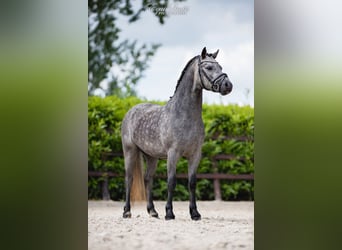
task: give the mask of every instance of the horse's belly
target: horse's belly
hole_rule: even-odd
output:
[[[155,158],[163,159],[167,158],[167,153],[163,146],[160,142],[156,141],[144,140],[139,140],[136,144],[139,148],[141,150],[146,154]]]

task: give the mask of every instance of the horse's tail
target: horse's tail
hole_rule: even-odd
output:
[[[131,200],[132,202],[137,201],[145,201],[146,199],[146,195],[143,171],[144,173],[144,167],[142,154],[140,151],[137,155],[137,159],[136,159],[133,171],[133,178],[131,190]]]

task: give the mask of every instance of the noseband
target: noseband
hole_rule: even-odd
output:
[[[213,79],[210,79],[206,72],[203,69],[202,71],[200,65],[203,63],[214,63],[218,64],[217,62],[209,61],[201,61],[199,57],[198,65],[198,69],[201,83],[202,87],[206,89],[207,90],[211,91],[211,90],[215,91],[220,92],[221,84],[219,84],[220,80],[225,77],[228,77],[226,73],[222,73],[212,80]],[[205,77],[211,84],[212,85],[212,89],[207,89],[203,83],[202,73],[203,73]]]

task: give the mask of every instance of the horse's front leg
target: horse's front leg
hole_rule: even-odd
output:
[[[196,202],[196,184],[197,180],[196,177],[196,173],[201,157],[201,152],[199,152],[189,159],[188,164],[188,182],[190,197],[190,202],[189,209],[192,221],[193,220],[200,220],[201,216],[197,209]]]
[[[167,169],[168,181],[167,179],[168,185],[168,194],[166,208],[166,213],[165,218],[166,220],[175,219],[175,216],[173,212],[172,199],[173,201],[173,194],[176,184],[176,164],[180,157],[179,153],[171,149],[168,153],[167,162]]]

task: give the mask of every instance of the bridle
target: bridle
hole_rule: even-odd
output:
[[[198,65],[198,69],[201,83],[202,87],[209,91],[214,90],[212,91],[220,92],[221,84],[219,84],[222,78],[227,77],[228,77],[226,73],[222,73],[212,80],[213,79],[210,79],[206,72],[203,70],[201,70],[201,67],[200,67],[202,63],[214,63],[218,64],[217,62],[211,61],[201,61],[200,57],[199,55]],[[212,89],[207,89],[203,83],[202,73],[203,75],[204,73],[205,78],[211,83],[212,87]]]

